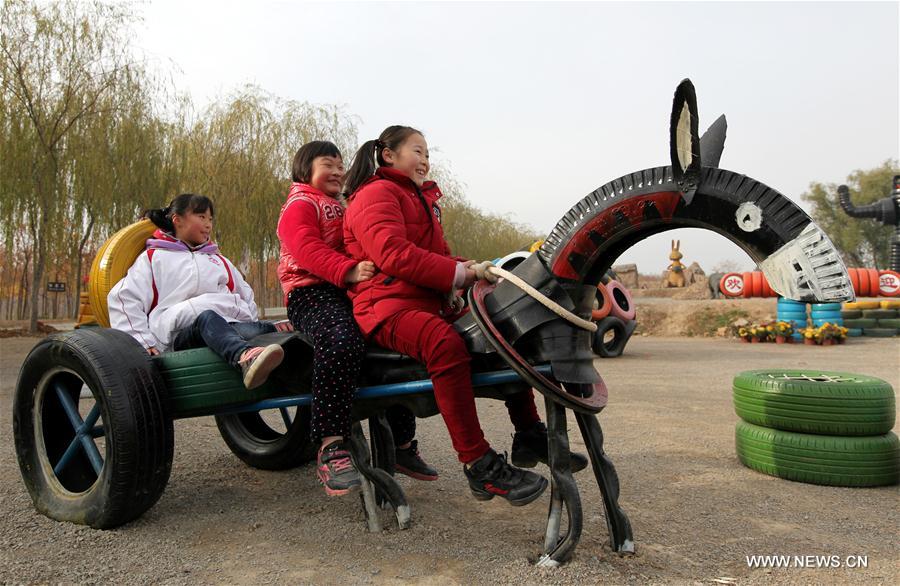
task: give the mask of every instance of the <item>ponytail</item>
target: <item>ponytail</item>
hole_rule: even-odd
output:
[[[344,195],[348,197],[354,193],[365,181],[375,173],[377,167],[388,166],[383,157],[383,150],[387,148],[394,151],[398,150],[408,137],[414,134],[424,135],[418,130],[408,126],[394,125],[386,128],[376,140],[369,140],[362,144],[354,156],[352,164],[346,176],[344,188]]]
[[[149,220],[164,232],[172,234],[174,233],[174,226],[171,219],[171,208],[167,207],[166,208],[154,209],[148,209],[143,213],[143,217]]]
[[[198,194],[184,193],[175,197],[167,207],[158,209],[150,209],[146,210],[142,213],[142,217],[148,219],[164,232],[175,235],[175,228],[172,219],[173,215],[177,214],[182,216],[188,213],[203,213],[209,211],[210,215],[214,215],[213,203],[208,197]]]
[[[362,144],[355,154],[350,168],[346,175],[344,187],[344,194],[347,198],[354,193],[369,177],[373,175],[377,167],[376,161],[381,158],[379,144],[380,146],[380,140],[369,140]]]

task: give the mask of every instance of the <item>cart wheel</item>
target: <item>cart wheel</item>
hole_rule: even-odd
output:
[[[281,470],[293,468],[315,459],[316,447],[310,439],[310,420],[311,412],[309,406],[298,406],[263,411],[221,415],[217,415],[215,419],[221,435],[232,452],[245,463],[254,468],[269,470]]]
[[[163,492],[170,475],[174,443],[173,424],[167,410],[164,384],[147,354],[131,336],[115,330],[92,328],[50,336],[38,343],[25,359],[17,385],[13,408],[13,424],[17,456],[24,482],[37,510],[52,519],[83,524],[96,528],[111,528],[135,519],[155,504]]]

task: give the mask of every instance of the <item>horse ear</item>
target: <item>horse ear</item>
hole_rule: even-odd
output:
[[[674,250],[675,250],[675,240],[671,240],[671,249]]]
[[[700,140],[698,126],[698,114],[695,90],[693,85],[689,79],[683,79],[676,89],[670,121],[670,153],[672,169],[674,178],[681,188],[688,205],[691,201],[700,181],[701,157]]]

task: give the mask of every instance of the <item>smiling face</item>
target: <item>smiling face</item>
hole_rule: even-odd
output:
[[[209,209],[203,212],[188,212],[184,215],[178,214],[172,214],[172,221],[175,228],[175,237],[191,246],[198,246],[205,243],[209,240],[213,223],[213,216]]]
[[[310,185],[330,196],[335,197],[340,193],[343,183],[345,172],[342,158],[338,156],[318,156],[312,161],[310,176]]]
[[[430,168],[428,147],[425,138],[421,134],[413,133],[404,140],[396,150],[385,148],[382,154],[385,161],[395,169],[405,174],[413,180],[420,188],[427,177]]]

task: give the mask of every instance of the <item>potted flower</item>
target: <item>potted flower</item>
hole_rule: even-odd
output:
[[[742,342],[746,343],[750,343],[750,334],[748,329],[744,327],[738,327],[736,333],[738,337]]]
[[[790,342],[792,339],[791,337],[793,333],[793,326],[789,322],[779,321],[774,325],[775,342],[779,344]]]
[[[844,344],[847,340],[847,336],[849,329],[842,326],[838,326],[839,331],[838,344]]]
[[[817,329],[815,328],[808,327],[803,330],[804,345],[817,345]]]
[[[838,335],[837,326],[829,322],[824,322],[819,329],[818,336],[822,345],[829,346],[836,343],[835,339]]]

